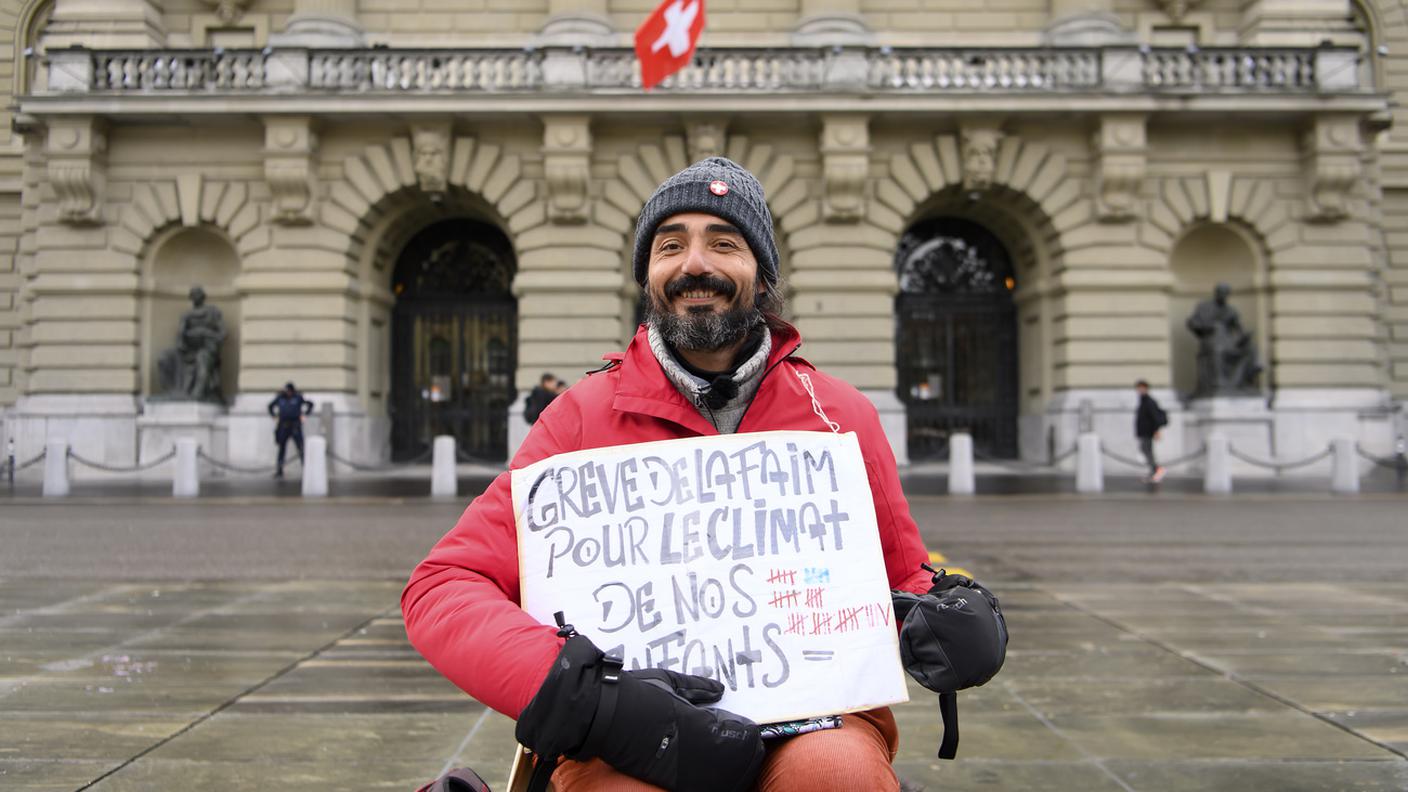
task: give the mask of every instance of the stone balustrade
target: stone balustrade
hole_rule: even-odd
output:
[[[1075,89],[1098,90],[1101,86],[1101,53],[1096,49],[928,50],[907,51],[887,49],[872,55],[869,61],[869,86],[875,89],[924,91],[963,90],[1044,91]]]
[[[655,91],[666,93],[758,94],[783,92],[819,93],[831,90],[891,94],[1084,92],[1222,94],[1308,94],[1373,90],[1361,84],[1356,51],[1346,48],[1152,48],[1148,47],[943,49],[878,47],[825,49],[807,48],[700,49],[689,66],[664,81]],[[100,51],[72,48],[47,54],[48,82],[36,95],[191,93],[250,94],[291,92],[430,93],[569,91],[606,94],[640,88],[639,66],[632,51],[616,49],[477,49],[435,50],[379,48],[343,50],[281,48],[264,50]]]

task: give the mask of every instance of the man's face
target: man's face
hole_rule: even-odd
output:
[[[705,213],[685,213],[666,218],[657,228],[651,244],[645,292],[649,320],[659,328],[666,340],[679,349],[717,351],[740,341],[762,320],[756,301],[763,288],[758,278],[757,261],[740,231],[726,220]]]
[[[1140,384],[1136,386],[1136,390],[1139,395],[1146,395],[1149,391],[1148,386]]]

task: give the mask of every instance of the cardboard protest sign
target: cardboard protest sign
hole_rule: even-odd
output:
[[[716,678],[727,686],[720,707],[764,723],[861,710],[907,700],[890,595],[868,479],[856,435],[797,431],[736,434],[606,447],[558,455],[512,472],[512,492],[518,530],[522,607],[547,625],[557,611],[600,648],[623,659],[628,669],[658,667]]]

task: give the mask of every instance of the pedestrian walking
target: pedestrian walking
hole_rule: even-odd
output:
[[[268,413],[276,419],[275,438],[278,448],[275,478],[282,478],[287,444],[291,438],[294,442],[301,460],[303,456],[304,444],[302,429],[302,424],[306,416],[313,411],[313,403],[297,391],[294,383],[290,380],[268,405]]]
[[[1135,433],[1139,441],[1140,449],[1148,464],[1149,473],[1145,480],[1150,483],[1158,483],[1165,477],[1166,469],[1157,463],[1153,442],[1161,437],[1161,429],[1168,424],[1167,414],[1149,393],[1149,384],[1142,379],[1135,384],[1139,399],[1135,419]]]
[[[902,491],[893,455],[874,406],[858,390],[796,356],[801,334],[778,316],[783,301],[773,223],[758,179],[729,159],[709,158],[668,179],[643,207],[638,222],[632,274],[646,296],[647,316],[626,351],[562,396],[566,406],[541,417],[510,465],[516,469],[560,453],[618,444],[743,432],[828,429],[856,432],[867,467],[890,588],[923,595],[934,585],[919,563],[928,557]],[[559,791],[647,788],[629,777],[671,788],[752,790],[755,778],[767,792],[824,788],[898,790],[892,764],[899,728],[888,707],[843,715],[844,727],[793,736],[764,750],[757,724],[708,706],[725,690],[720,682],[683,672],[622,671],[608,679],[623,692],[605,698],[593,669],[604,668],[605,656],[587,637],[538,623],[518,606],[519,566],[509,474],[500,475],[416,569],[401,598],[410,642],[443,674],[486,705],[517,719],[517,738],[548,764],[564,745],[571,759],[556,767],[552,780]]]
[[[562,392],[566,389],[566,384],[551,373],[544,373],[540,379],[540,383],[533,388],[525,401],[524,416],[525,421],[531,425],[536,423],[543,410]]]

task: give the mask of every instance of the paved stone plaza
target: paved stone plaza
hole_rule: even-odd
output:
[[[960,695],[963,735],[958,762],[939,762],[936,699],[918,687],[898,713],[904,738],[897,764],[902,775],[933,790],[1325,790],[1406,790],[1408,780],[1408,497],[1274,494],[1215,499],[1192,496],[913,498],[930,547],[981,576],[1001,595],[1013,635],[1007,667],[991,685]],[[396,599],[404,576],[462,507],[424,499],[348,498],[319,503],[230,498],[185,502],[133,499],[113,501],[0,499],[0,787],[6,790],[347,789],[410,789],[453,765],[472,764],[502,791],[513,741],[511,722],[476,705],[436,675],[406,643]]]

